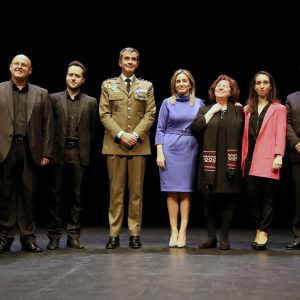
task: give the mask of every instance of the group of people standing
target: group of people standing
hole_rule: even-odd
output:
[[[186,232],[191,202],[191,191],[200,190],[202,198],[204,215],[207,227],[207,239],[199,244],[200,249],[219,247],[220,250],[230,250],[229,231],[234,214],[236,201],[240,198],[242,187],[245,187],[245,193],[249,206],[249,212],[256,230],[251,246],[253,250],[266,250],[274,213],[275,186],[279,179],[286,145],[286,136],[291,149],[292,169],[296,200],[296,207],[294,221],[294,232],[295,238],[285,249],[300,249],[299,223],[300,191],[299,185],[300,133],[300,92],[288,96],[286,106],[280,103],[278,92],[274,79],[270,73],[262,71],[255,74],[250,83],[248,100],[244,108],[238,101],[240,91],[236,81],[226,75],[221,75],[216,79],[208,90],[209,98],[205,104],[195,97],[195,82],[190,72],[180,68],[174,74],[171,80],[171,97],[163,101],[159,112],[155,143],[157,147],[157,164],[159,168],[161,191],[167,192],[167,202],[171,231],[169,247],[181,248],[186,246]],[[217,215],[221,215],[221,224],[219,240],[216,233]],[[198,177],[198,184],[194,181]]]
[[[49,207],[48,235],[49,239],[48,249],[53,250],[58,249],[62,228],[62,207],[65,200],[65,191],[69,192],[69,206],[67,220],[67,246],[83,250],[84,246],[80,242],[80,219],[83,206],[83,191],[90,155],[90,146],[93,139],[98,112],[98,105],[96,99],[83,94],[80,89],[85,80],[86,71],[84,65],[78,61],[71,62],[67,67],[66,82],[67,88],[62,92],[49,95],[47,90],[34,85],[28,82],[29,75],[33,72],[30,59],[26,56],[21,54],[14,57],[10,65],[11,80],[0,84],[0,114],[1,118],[0,135],[0,253],[9,252],[14,239],[15,232],[19,229],[22,251],[39,252],[43,250],[36,244],[35,227],[35,196],[40,166],[44,167],[50,163],[51,172],[50,181],[52,195]],[[68,189],[65,189],[66,181],[70,184]]]
[[[122,228],[126,190],[128,190],[128,218],[129,246],[136,249],[142,246],[140,237],[141,231],[144,177],[146,165],[146,156],[151,155],[149,132],[155,120],[156,107],[152,82],[135,77],[135,72],[139,64],[139,53],[136,49],[128,47],[121,50],[118,63],[121,69],[121,76],[103,81],[99,106],[96,99],[81,92],[81,87],[85,80],[86,70],[82,62],[74,61],[68,65],[66,77],[66,89],[62,92],[48,95],[48,91],[28,82],[32,67],[30,59],[24,55],[16,55],[10,64],[11,80],[0,83],[0,253],[9,252],[16,230],[19,230],[22,250],[33,252],[43,251],[36,243],[35,228],[35,195],[39,167],[49,165],[51,172],[51,196],[48,225],[49,250],[58,250],[62,229],[62,207],[67,195],[69,203],[67,219],[67,247],[85,249],[80,240],[80,226],[85,184],[95,132],[96,123],[99,116],[104,129],[104,136],[102,152],[106,157],[110,187],[109,218],[110,232],[106,245],[106,249],[114,249],[120,246],[120,233]],[[198,245],[200,249],[209,248],[230,249],[229,230],[234,214],[235,205],[244,182],[251,216],[257,233],[250,246],[256,250],[266,250],[274,212],[274,187],[278,181],[285,149],[286,137],[291,149],[292,169],[297,204],[294,222],[295,238],[286,249],[300,249],[300,189],[297,183],[300,167],[300,92],[288,96],[286,106],[280,104],[278,93],[273,76],[264,70],[255,74],[250,84],[249,97],[245,107],[238,102],[240,91],[236,81],[226,75],[220,75],[212,84],[208,91],[209,97],[207,103],[196,97],[195,79],[187,69],[175,70],[170,82],[171,96],[163,101],[159,111],[155,140],[161,191],[167,193],[167,204],[171,233],[168,247],[184,248],[187,243],[187,230],[193,191],[200,190],[207,229],[207,239]],[[219,239],[216,233],[217,215],[222,216]]]
[[[262,71],[255,74],[250,84],[248,103],[244,108],[237,102],[240,92],[237,82],[233,79],[226,75],[220,75],[213,83],[208,91],[209,97],[206,105],[199,105],[195,109],[196,113],[187,112],[187,108],[194,106],[196,102],[191,102],[195,92],[194,81],[190,73],[185,70],[178,70],[175,79],[171,81],[171,90],[173,84],[176,91],[176,103],[172,98],[166,99],[161,107],[158,119],[158,127],[156,136],[157,152],[157,163],[160,169],[161,179],[161,189],[168,192],[168,205],[171,229],[169,247],[186,247],[186,225],[188,218],[188,210],[185,202],[190,203],[190,193],[196,189],[195,178],[198,177],[198,188],[201,192],[203,204],[203,210],[207,228],[207,239],[198,245],[200,249],[217,247],[221,250],[230,250],[229,231],[234,214],[235,205],[244,182],[251,217],[257,233],[250,246],[256,250],[265,250],[269,237],[270,228],[274,214],[274,187],[279,176],[285,149],[287,115],[285,106],[279,103],[278,93],[273,77],[268,72]],[[216,233],[217,215],[221,215],[221,226],[219,240]],[[178,235],[177,225],[178,207],[181,213],[181,224]],[[195,139],[198,139],[198,146],[194,147]],[[198,163],[197,177],[194,167]],[[182,164],[190,167],[182,169]],[[180,158],[185,157],[184,163]],[[186,105],[186,109],[179,106]]]

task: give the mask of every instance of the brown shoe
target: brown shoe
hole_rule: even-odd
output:
[[[80,249],[84,249],[84,245],[81,244],[79,238],[72,238],[68,237],[67,242],[67,247],[71,248]]]

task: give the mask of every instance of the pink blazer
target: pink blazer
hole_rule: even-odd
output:
[[[266,113],[259,133],[256,142],[254,150],[253,157],[249,174],[254,176],[270,178],[279,180],[281,172],[272,170],[273,163],[274,159],[277,154],[284,155],[286,140],[286,107],[278,103],[272,103]],[[241,164],[243,175],[244,175],[245,162],[248,151],[249,141],[248,131],[249,129],[250,112],[247,111],[247,105],[244,110],[245,112],[245,123],[242,142],[242,151]]]

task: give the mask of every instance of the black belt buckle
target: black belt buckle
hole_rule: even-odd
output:
[[[73,148],[78,147],[78,142],[72,141],[66,141],[65,144],[65,148],[69,149]]]
[[[21,137],[18,137],[14,139],[14,143],[19,144],[23,144],[25,141],[25,139]]]

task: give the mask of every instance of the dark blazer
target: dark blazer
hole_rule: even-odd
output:
[[[83,166],[89,166],[90,150],[91,144],[95,134],[96,122],[98,114],[98,105],[96,99],[86,95],[80,92],[79,96],[79,100],[80,104],[78,120],[79,146],[80,159]],[[63,163],[63,155],[66,137],[68,116],[67,99],[67,92],[63,91],[55,94],[50,94],[50,100],[52,105],[52,109],[54,121],[54,140],[53,159],[53,163]]]
[[[46,157],[51,158],[53,146],[53,119],[51,111],[51,107],[48,96],[48,91],[40,87],[28,83],[28,96],[27,119],[27,132],[30,149],[34,161],[38,166],[40,163],[41,157]],[[12,81],[8,81],[0,83],[0,159],[0,163],[4,161],[10,149],[12,141],[14,126],[14,113],[13,102]]]
[[[290,147],[290,153],[291,161],[294,162],[300,161],[300,154],[298,154],[294,147],[299,141],[300,143],[300,91],[294,93],[287,96],[286,104],[287,112],[287,141]]]

